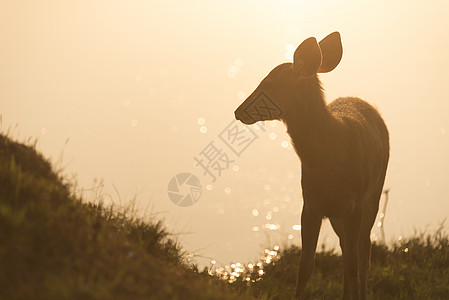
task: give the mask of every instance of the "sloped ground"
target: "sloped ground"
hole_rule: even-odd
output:
[[[300,248],[292,247],[281,251],[269,262],[261,260],[261,268],[253,268],[251,272],[245,270],[233,283],[224,284],[223,275],[209,276],[207,269],[200,273],[187,261],[181,248],[159,221],[145,222],[120,209],[84,202],[71,194],[70,189],[52,169],[50,165],[34,148],[15,142],[0,134],[0,299],[215,299],[290,299],[294,292]],[[449,299],[449,239],[442,226],[440,231],[432,233],[423,233],[398,241],[389,247],[374,245],[368,280],[369,299],[383,300],[404,299]],[[317,253],[315,270],[306,290],[306,299],[341,299],[343,288],[343,268],[340,256],[332,251],[322,251]],[[263,277],[257,272],[263,268]],[[250,282],[240,280],[249,277]]]
[[[17,143],[0,134],[0,299],[185,299],[251,299],[241,295],[237,295],[214,278],[199,274],[186,260],[180,247],[165,230],[161,222],[148,223],[113,208],[106,208],[99,204],[86,203],[71,194],[70,189],[52,169],[49,163],[32,147]]]

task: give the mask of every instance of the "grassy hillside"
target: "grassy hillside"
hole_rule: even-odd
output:
[[[128,215],[123,211],[103,207],[99,204],[85,203],[71,194],[70,189],[52,169],[49,163],[33,148],[12,141],[0,134],[0,299],[232,299],[249,297],[238,296],[216,279],[198,274],[192,266],[188,264],[180,247],[165,230],[161,222],[148,223]]]
[[[84,202],[70,193],[70,188],[52,169],[50,165],[34,148],[15,142],[0,134],[0,299],[218,299],[290,299],[294,292],[300,249],[296,248],[266,250],[260,261],[252,264],[232,264],[199,272],[186,258],[181,247],[164,228],[163,223],[155,220],[146,222],[120,209]],[[443,229],[431,234],[419,234],[410,238],[405,238],[388,248],[381,245],[374,245],[368,284],[370,299],[388,300],[393,299],[449,299],[449,240]],[[317,254],[315,271],[306,290],[308,299],[341,299],[343,287],[342,258],[333,251],[323,251]]]

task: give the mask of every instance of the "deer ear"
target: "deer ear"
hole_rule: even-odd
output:
[[[320,48],[315,38],[311,37],[301,43],[295,51],[293,59],[293,70],[301,77],[310,77],[316,74],[321,64],[322,57]]]
[[[322,60],[321,65],[318,70],[318,73],[324,73],[332,71],[339,63],[342,57],[343,50],[342,48],[341,37],[339,32],[333,32],[327,36],[319,42],[319,46],[321,50],[322,56]]]

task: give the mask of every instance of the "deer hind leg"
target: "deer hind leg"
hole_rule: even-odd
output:
[[[359,270],[360,292],[360,300],[366,300],[367,290],[367,274],[369,267],[370,263],[371,247],[370,232],[366,233],[368,234],[363,234],[359,239]]]
[[[340,246],[343,253],[344,249],[344,243],[345,241],[343,231],[343,224],[340,219],[330,218],[329,217],[330,222],[340,241]],[[348,274],[345,269],[344,274],[344,287],[343,300],[350,300],[352,299],[351,292],[350,283],[349,279]]]
[[[302,251],[299,264],[297,283],[296,292],[296,299],[300,299],[304,292],[307,283],[312,274],[314,268],[315,260],[315,253],[320,229],[321,225],[321,218],[315,216],[309,211],[305,205],[304,205],[301,218],[301,227],[302,247]]]
[[[347,274],[347,278],[349,281],[350,292],[352,300],[360,300],[359,279],[358,273],[359,269],[359,262],[358,243],[360,228],[361,221],[361,217],[360,210],[356,209],[355,212],[348,216],[347,216],[342,220],[343,224],[343,232],[344,238],[343,251],[343,261],[345,274]]]
[[[362,220],[358,246],[359,248],[359,269],[360,291],[360,296],[361,300],[366,300],[367,294],[367,273],[370,265],[371,251],[372,246],[370,236],[372,227],[375,221],[377,215],[379,200],[381,192],[380,188],[380,192],[376,193],[372,198],[371,202],[366,203],[365,208],[366,206],[367,210],[362,216]]]

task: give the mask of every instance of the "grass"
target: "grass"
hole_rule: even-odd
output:
[[[4,135],[0,136],[0,299],[234,299],[239,298],[250,299],[250,297],[239,296],[221,282],[210,277],[199,274],[194,266],[190,264],[180,246],[165,229],[161,221],[144,221],[134,216],[127,210],[84,202],[70,192],[71,188],[58,174],[53,171],[49,163],[31,146],[27,146],[13,141]]]
[[[133,214],[132,210],[86,202],[71,193],[72,188],[33,147],[18,143],[0,133],[0,299],[249,299],[291,299],[295,286],[298,260],[301,250],[296,247],[267,250],[259,262],[245,265],[236,264],[198,271],[181,247],[160,221],[153,218],[145,221]],[[418,233],[409,238],[404,238],[390,246],[374,245],[368,283],[369,299],[449,299],[449,238],[442,228],[434,233]],[[341,299],[343,288],[342,258],[335,252],[323,250],[317,254],[315,271],[306,290],[306,299]]]
[[[413,237],[405,238],[395,242],[389,247],[374,243],[372,250],[372,256],[368,279],[368,299],[385,300],[402,299],[445,300],[449,299],[449,239],[442,224],[439,230],[433,233],[416,233]],[[230,285],[247,294],[267,299],[290,299],[294,293],[296,282],[296,276],[301,249],[293,246],[280,251],[272,250],[265,250],[265,254],[258,263],[242,266],[237,270],[231,267],[203,271],[225,281]],[[327,251],[323,250],[316,255],[316,263],[314,272],[306,288],[306,299],[341,299],[343,292],[343,268],[341,256],[334,251]],[[239,277],[229,277],[239,272]],[[263,275],[258,274],[263,269]]]

